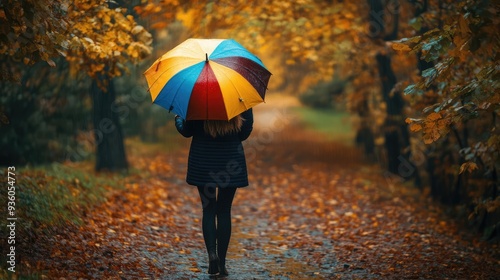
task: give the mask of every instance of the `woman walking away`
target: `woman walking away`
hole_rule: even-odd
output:
[[[248,138],[253,128],[253,116],[252,109],[250,109],[228,121],[222,120],[185,120],[178,116],[175,117],[176,129],[185,137],[192,137],[189,155],[186,182],[191,185],[197,186],[203,208],[202,227],[204,240],[208,254],[209,262],[208,274],[228,275],[226,267],[226,254],[228,249],[231,233],[231,206],[237,188],[248,186],[248,178],[246,162],[242,142]]]

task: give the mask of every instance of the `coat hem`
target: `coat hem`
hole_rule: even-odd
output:
[[[216,185],[212,182],[206,183],[202,183],[190,182],[186,181],[186,183],[192,186],[197,186],[195,187],[209,185]],[[234,185],[230,185],[222,187],[220,186],[216,186],[219,188],[241,188],[248,187],[249,185],[248,183],[240,186]]]

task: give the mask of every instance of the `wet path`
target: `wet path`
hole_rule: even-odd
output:
[[[301,164],[310,165],[315,158],[324,156],[327,161],[335,154],[325,154],[333,151],[334,144],[317,143],[314,149],[303,149],[305,144],[296,141],[308,141],[296,135],[305,136],[305,131],[291,130],[297,120],[286,106],[269,108],[255,109],[255,130],[250,139],[245,143],[251,186],[238,190],[233,207],[233,231],[227,263],[230,274],[226,279],[314,279],[337,278],[340,269],[351,275],[345,268],[344,264],[339,264],[334,251],[334,242],[323,232],[324,226],[318,223],[323,222],[316,215],[322,211],[322,205],[315,205],[322,198],[320,193],[308,191],[308,188],[322,188],[323,181],[333,182],[338,174],[327,174],[328,169],[318,173]],[[181,189],[181,196],[195,198],[184,202],[182,213],[190,212],[185,229],[195,231],[198,239],[196,245],[192,242],[180,242],[181,252],[189,251],[185,256],[173,250],[166,259],[178,259],[175,263],[175,272],[165,278],[172,279],[208,279],[206,259],[199,222],[200,210],[196,200],[197,194],[194,188],[186,187],[183,181],[175,182]],[[177,165],[179,169],[173,173],[180,174],[185,173],[185,165]],[[346,147],[338,147],[337,152],[345,153]],[[367,276],[366,272],[355,272],[360,275]],[[326,167],[325,163],[321,163],[322,168]],[[350,156],[357,156],[354,151]],[[319,179],[316,175],[325,177]]]

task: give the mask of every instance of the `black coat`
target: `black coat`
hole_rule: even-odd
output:
[[[204,121],[198,120],[185,121],[180,118],[176,118],[176,129],[185,137],[192,137],[188,161],[188,167],[186,181],[188,184],[197,186],[240,187],[248,186],[248,178],[246,162],[242,142],[248,138],[253,128],[253,117],[252,108],[241,114],[244,120],[240,132],[228,134],[223,136],[218,136],[214,138],[204,131]]]

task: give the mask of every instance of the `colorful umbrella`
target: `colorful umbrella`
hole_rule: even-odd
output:
[[[153,102],[182,117],[189,120],[228,120],[254,106],[264,101],[267,85],[271,75],[260,59],[251,53],[233,39],[188,39],[156,60],[153,64],[144,74],[147,80]]]

